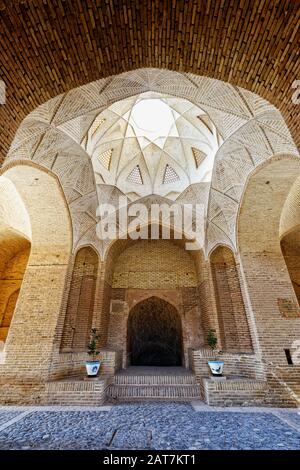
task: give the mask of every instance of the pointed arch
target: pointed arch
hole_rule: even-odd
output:
[[[98,255],[92,247],[88,246],[79,249],[75,256],[70,288],[61,342],[61,351],[80,351],[85,350],[89,337],[90,330],[92,326],[95,297],[96,283],[98,268]]]
[[[150,296],[133,307],[129,314],[128,321],[128,333],[127,337],[128,343],[128,351],[131,365],[158,366],[181,366],[183,353],[182,327],[180,315],[173,305],[162,299],[155,296]]]
[[[252,342],[243,299],[235,258],[232,250],[225,246],[220,245],[211,252],[210,257],[211,269],[216,303],[217,307],[220,341],[223,349],[227,351],[246,352],[252,352]]]

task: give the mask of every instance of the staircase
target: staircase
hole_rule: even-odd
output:
[[[192,372],[180,367],[133,367],[120,371],[115,375],[114,382],[107,389],[107,397],[108,401],[131,401],[154,400],[163,400],[186,401],[200,399],[201,395],[200,387],[196,382],[195,377]]]
[[[273,401],[275,401],[276,405],[287,407],[300,407],[300,365],[292,365],[288,369],[277,366],[272,369],[271,370],[268,375],[268,379],[271,386],[271,400],[273,394]]]

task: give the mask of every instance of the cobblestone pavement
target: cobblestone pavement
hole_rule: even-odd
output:
[[[169,449],[176,450],[191,449],[300,449],[300,410],[240,408],[224,409],[193,405],[189,403],[149,403],[121,404],[116,406],[95,408],[63,407],[0,407],[0,449],[142,449]]]

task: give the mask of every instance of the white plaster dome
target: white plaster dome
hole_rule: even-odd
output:
[[[114,185],[133,200],[152,194],[157,194],[174,200],[191,184],[202,182],[209,183],[211,179],[215,155],[222,140],[214,125],[207,114],[188,100],[153,92],[146,92],[115,103],[97,115],[82,145],[91,156],[97,186],[106,185]]]

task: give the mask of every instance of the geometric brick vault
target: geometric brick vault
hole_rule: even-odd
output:
[[[211,183],[208,194],[203,185],[195,183],[189,186],[177,197],[177,201],[186,202],[201,202],[206,204],[206,227],[204,251],[207,255],[215,245],[222,243],[237,249],[236,234],[237,216],[242,195],[249,176],[255,168],[272,157],[282,155],[299,158],[299,153],[279,110],[259,96],[242,88],[214,79],[189,73],[183,73],[151,68],[144,68],[98,80],[60,95],[39,106],[23,120],[10,147],[8,155],[3,165],[2,172],[12,165],[30,162],[50,170],[59,178],[69,207],[73,225],[73,250],[87,243],[93,244],[103,258],[105,254],[105,247],[96,236],[96,232],[98,197],[103,201],[113,203],[121,192],[118,188],[112,185],[103,186],[98,194],[90,154],[83,148],[82,143],[96,117],[115,102],[147,92],[154,92],[181,98],[188,100],[207,114],[221,136],[223,142],[216,153]],[[160,196],[149,194],[144,202],[151,204],[152,199],[159,200]]]

